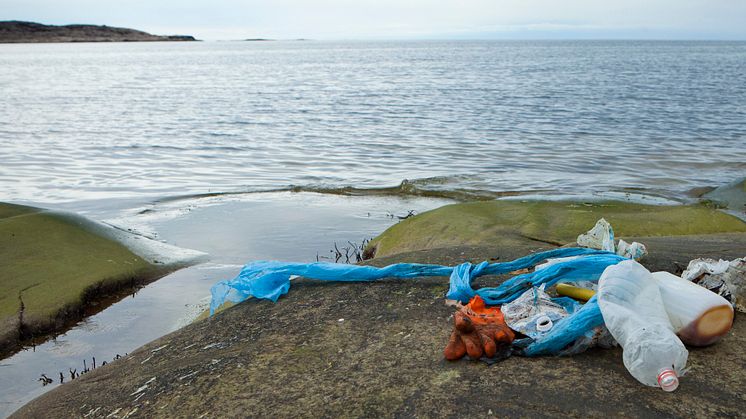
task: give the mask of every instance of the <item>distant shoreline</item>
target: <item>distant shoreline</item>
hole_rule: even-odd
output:
[[[47,25],[33,22],[13,21],[0,21],[0,43],[62,43],[85,42],[154,42],[163,41],[192,42],[198,40],[190,35],[155,35],[142,31],[126,28],[112,27],[104,25],[82,25],[78,24],[57,26],[53,25]]]

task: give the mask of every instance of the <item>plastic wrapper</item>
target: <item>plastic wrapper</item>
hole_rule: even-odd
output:
[[[529,289],[516,299],[502,306],[501,310],[506,322],[511,329],[534,339],[548,332],[558,322],[576,310],[580,306],[576,301],[559,298],[555,302],[544,290],[543,286]]]
[[[605,325],[601,325],[590,330],[584,335],[578,338],[569,346],[558,353],[559,356],[570,356],[582,353],[593,347],[610,348],[617,346],[617,343]]]

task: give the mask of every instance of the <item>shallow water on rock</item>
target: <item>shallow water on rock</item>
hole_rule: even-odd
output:
[[[308,262],[316,260],[334,260],[334,242],[342,252],[350,240],[358,245],[366,238],[371,238],[398,221],[397,216],[406,216],[410,210],[420,212],[452,202],[441,199],[378,197],[345,197],[307,193],[280,193],[211,197],[175,201],[143,207],[120,209],[117,214],[109,208],[98,211],[98,215],[117,215],[107,221],[122,226],[126,226],[176,245],[208,252],[211,256],[209,262],[175,272],[139,290],[133,295],[84,320],[67,332],[47,342],[20,352],[0,362],[0,417],[8,415],[35,397],[59,385],[59,372],[63,373],[65,382],[69,381],[70,369],[83,370],[83,359],[88,368],[92,368],[94,356],[98,366],[189,323],[207,308],[210,286],[219,280],[233,278],[247,261],[266,259]],[[43,387],[39,380],[41,373],[54,380],[52,384]]]

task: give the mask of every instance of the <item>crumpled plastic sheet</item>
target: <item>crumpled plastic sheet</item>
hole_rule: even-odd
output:
[[[584,280],[597,281],[604,269],[626,259],[610,252],[584,248],[560,248],[523,257],[510,262],[492,263],[483,262],[479,264],[464,263],[455,267],[437,265],[401,263],[380,268],[368,266],[340,264],[323,262],[309,263],[294,263],[261,261],[247,264],[235,279],[219,282],[212,287],[211,314],[226,301],[239,303],[251,297],[275,301],[290,290],[290,278],[294,275],[316,280],[349,282],[364,281],[373,281],[385,278],[413,278],[427,276],[450,276],[450,287],[446,297],[466,303],[475,295],[480,295],[489,305],[501,305],[513,300],[532,287],[544,284],[550,286],[557,283]],[[603,322],[598,306],[594,302],[588,310],[585,305],[572,315],[559,322],[551,331],[526,348],[525,354],[555,354]],[[497,275],[531,267],[547,259],[571,256],[585,256],[556,264],[534,272],[515,276],[497,287],[481,288],[475,291],[471,285],[473,279],[482,275]],[[534,345],[538,345],[536,350],[531,349]]]
[[[464,263],[456,267],[451,275],[450,282],[450,288],[447,294],[447,298],[466,302],[475,295],[480,295],[488,305],[501,305],[512,301],[532,287],[544,284],[548,287],[561,282],[588,281],[597,281],[606,267],[627,259],[609,252],[596,250],[597,253],[590,253],[581,258],[575,258],[548,266],[540,270],[516,276],[506,281],[497,287],[487,287],[474,290],[471,286],[472,279],[478,276],[488,274],[484,271],[489,264],[485,262],[475,265]],[[565,255],[558,257],[576,256],[574,255]]]
[[[648,253],[645,245],[638,242],[628,243],[621,239],[618,241],[616,253],[621,256],[631,259],[638,260],[640,259]]]
[[[501,311],[508,326],[513,330],[534,339],[547,333],[557,323],[579,308],[580,304],[571,298],[561,297],[554,299],[544,291],[544,285],[540,287],[535,287],[526,291],[516,299],[501,306]],[[547,319],[549,324],[545,326],[548,330],[544,330],[538,325]]]
[[[691,281],[723,297],[731,303],[735,309],[742,312],[746,312],[746,257],[730,261],[705,258],[694,259],[690,261],[686,270],[682,273],[681,277],[686,280]]]
[[[558,323],[547,333],[534,339],[528,338],[513,342],[518,349],[518,354],[525,356],[559,355],[561,356],[572,355],[582,352],[591,346],[596,334],[600,332],[599,328],[605,325],[595,294],[588,302],[583,305],[575,312]]]

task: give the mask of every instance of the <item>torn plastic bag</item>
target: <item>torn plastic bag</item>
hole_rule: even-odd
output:
[[[275,301],[290,290],[290,276],[302,276],[306,278],[325,281],[364,282],[379,280],[385,278],[413,278],[427,276],[451,276],[451,286],[447,297],[466,303],[477,293],[471,287],[471,278],[481,275],[497,275],[531,267],[549,258],[583,255],[596,256],[615,263],[622,259],[617,256],[604,251],[580,248],[560,248],[523,257],[510,262],[489,264],[485,262],[478,265],[464,264],[454,267],[435,265],[402,263],[379,268],[371,266],[340,264],[323,262],[309,263],[292,263],[272,261],[259,261],[246,264],[237,277],[216,283],[211,289],[211,314],[219,307],[227,301],[239,303],[251,297]],[[528,282],[534,277],[529,274],[513,278],[510,290],[489,288],[479,290],[479,294],[490,304],[498,304],[493,297],[505,298],[511,296],[516,297],[531,286]],[[601,267],[588,262],[582,271],[598,271]],[[556,276],[556,271],[546,277]]]
[[[605,268],[627,259],[608,252],[589,254],[581,258],[575,258],[549,266],[543,269],[529,273],[518,275],[504,282],[499,287],[487,287],[474,290],[471,286],[472,279],[478,276],[487,274],[489,266],[486,262],[476,265],[465,263],[458,266],[454,269],[450,279],[450,287],[446,297],[464,302],[468,300],[475,295],[480,295],[489,305],[502,305],[515,299],[532,287],[544,284],[551,286],[557,283],[589,280],[593,281],[598,279]]]
[[[597,280],[606,267],[616,264],[626,259],[609,252],[582,248],[561,248],[531,255],[509,262],[490,264],[485,262],[477,265],[465,263],[454,268],[437,265],[409,264],[396,264],[381,268],[367,266],[325,263],[256,262],[246,265],[235,279],[216,283],[212,288],[211,314],[226,301],[237,303],[251,297],[275,300],[289,291],[291,275],[297,275],[312,279],[331,281],[372,281],[384,278],[412,278],[424,276],[440,276],[451,275],[448,298],[466,302],[476,295],[480,295],[488,304],[499,305],[512,301],[528,289],[542,284],[553,285],[559,282],[586,280]],[[576,312],[560,321],[545,335],[526,345],[524,353],[530,356],[539,355],[556,355],[575,341],[603,323],[597,304],[592,299]],[[474,290],[470,284],[476,276],[502,274],[534,266],[545,259],[585,255],[585,257],[558,263],[535,272],[515,276],[497,287]]]
[[[584,234],[579,235],[577,239],[577,244],[582,247],[605,250],[611,252],[615,252],[614,239],[614,233],[612,227],[605,219],[601,218],[590,231]]]
[[[558,263],[564,262],[578,258],[580,256],[570,256],[572,257],[557,258],[549,259],[544,263],[540,264],[535,267],[535,270],[540,270]],[[591,281],[572,281],[566,283],[581,288],[586,288],[595,291],[597,287],[597,284]]]
[[[551,329],[538,331],[540,333],[531,333],[534,326],[530,324],[523,327],[527,330],[520,332],[530,337],[516,342],[515,346],[524,350],[517,351],[526,356],[533,356],[547,354],[552,354],[560,356],[570,356],[584,352],[592,347],[608,348],[616,346],[616,342],[604,324],[595,327],[591,327],[581,335],[574,334],[568,335],[576,339],[568,344],[569,339],[545,337]],[[551,298],[551,302],[562,307],[566,311],[562,318],[572,315],[583,306],[575,300],[568,297]],[[575,322],[583,323],[587,312],[575,319],[571,320],[568,324]],[[514,304],[532,291],[528,291],[522,296],[513,302],[503,306],[504,314],[507,306]],[[597,285],[589,281],[581,281],[586,284]],[[525,348],[534,343],[530,350]],[[565,284],[557,284],[558,289]],[[594,294],[590,294],[587,300],[592,298]],[[597,309],[590,305],[588,309]],[[568,334],[564,330],[561,334]],[[546,293],[545,298],[550,298]],[[542,319],[536,319],[537,323]]]
[[[738,311],[746,312],[746,257],[730,261],[701,258],[690,261],[688,267],[682,274],[682,278],[695,283],[721,296],[730,302]]]

